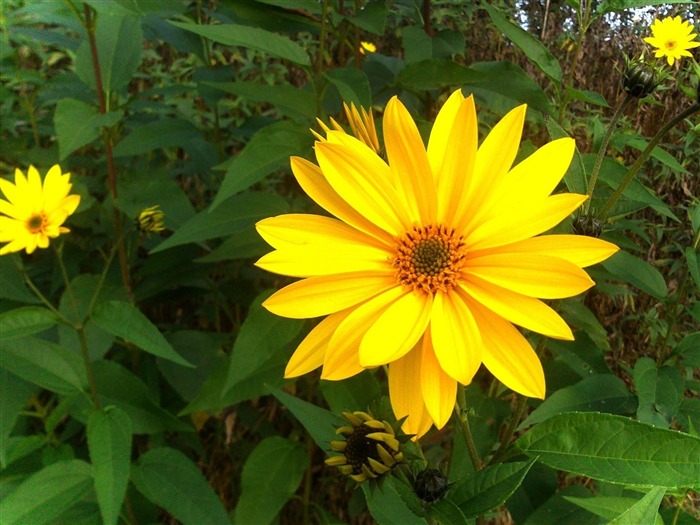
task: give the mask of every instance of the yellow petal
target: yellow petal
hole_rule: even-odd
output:
[[[0,213],[21,221],[26,221],[31,215],[31,210],[27,210],[26,208],[22,208],[0,198]]]
[[[307,160],[297,157],[292,157],[290,161],[293,173],[303,190],[317,203],[331,214],[359,230],[375,238],[380,239],[389,244],[393,242],[393,237],[375,225],[344,201],[330,185],[321,172],[320,168]]]
[[[481,256],[469,259],[465,273],[479,277],[484,280],[517,293],[533,297],[548,299],[569,297],[580,294],[595,284],[586,273],[576,265],[562,259],[531,253],[522,253],[515,255],[508,253]]]
[[[287,214],[261,220],[256,225],[256,229],[263,239],[275,248],[280,249],[285,247],[314,244],[321,245],[337,242],[338,239],[351,243],[369,245],[377,247],[386,246],[375,238],[364,233],[335,218],[309,214]]]
[[[447,149],[450,143],[450,137],[457,114],[465,98],[460,89],[456,89],[443,105],[440,110],[436,118],[430,134],[427,150],[428,157],[433,173],[437,175],[441,172],[441,167],[446,154]]]
[[[467,234],[467,246],[472,250],[478,250],[500,246],[532,237],[550,229],[567,217],[588,198],[584,195],[566,193],[552,196],[540,201],[530,203],[528,207],[509,210],[501,210],[500,214],[485,218],[474,230]]]
[[[432,420],[425,406],[421,390],[418,386],[421,379],[421,363],[422,355],[418,348],[414,348],[402,358],[390,363],[388,377],[390,399],[393,411],[397,419],[408,416],[402,426],[402,430],[408,434],[415,434],[414,440],[420,439],[432,426]]]
[[[451,377],[445,373],[437,359],[433,349],[430,334],[426,334],[423,340],[422,351],[420,385],[425,406],[435,425],[440,430],[449,420],[454,409],[457,387],[457,382]]]
[[[478,251],[478,255],[507,254],[517,258],[522,254],[538,254],[550,257],[556,257],[567,261],[581,268],[593,265],[608,258],[619,250],[618,246],[603,240],[587,236],[563,234],[559,235],[546,235],[527,239],[499,247]]]
[[[374,319],[376,320],[365,334],[360,345],[359,358],[361,365],[366,367],[379,366],[395,360],[406,354],[422,336],[430,320],[432,305],[432,295],[409,291],[394,301]]]
[[[290,284],[275,293],[263,302],[263,306],[271,312],[279,316],[302,319],[324,316],[354,306],[396,286],[395,272],[388,272],[382,273],[347,274],[313,277]]]
[[[468,307],[457,292],[439,292],[435,296],[431,324],[432,344],[437,358],[442,368],[449,376],[463,384],[469,384],[481,363],[481,341],[478,327]]]
[[[383,120],[384,140],[390,167],[393,173],[393,179],[396,183],[400,194],[406,203],[410,222],[419,222],[423,224],[430,224],[435,222],[437,215],[437,201],[436,186],[423,142],[413,119],[401,102],[394,95],[388,103],[385,110]]]
[[[42,183],[41,178],[39,173],[34,166],[30,165],[28,169],[27,178],[27,189],[30,195],[35,196],[38,200],[42,194]],[[44,203],[39,203],[40,205]]]
[[[323,363],[327,346],[330,339],[340,323],[345,319],[351,310],[349,309],[328,316],[324,319],[315,327],[310,332],[299,345],[290,359],[285,370],[284,377],[288,378],[300,376],[320,367]]]
[[[526,396],[543,399],[545,395],[545,378],[540,360],[528,342],[519,331],[508,322],[473,301],[469,301],[469,305],[481,330],[483,345],[482,360],[487,369],[507,387]]]
[[[566,340],[573,340],[573,334],[564,320],[552,309],[540,300],[522,295],[492,284],[474,276],[469,276],[460,285],[462,289],[469,296],[494,313],[515,324],[550,337]]]
[[[274,251],[263,256],[255,263],[258,267],[274,273],[296,277],[307,277],[345,273],[375,271],[392,271],[389,255],[385,250],[361,244],[342,243],[337,240],[335,242],[322,245],[307,245],[288,247]]]
[[[351,147],[326,142],[316,144],[316,155],[323,174],[336,192],[354,209],[380,228],[394,236],[404,232],[408,223],[407,213],[402,209],[396,190],[389,184],[390,173],[388,166],[375,153],[368,154],[369,148]]]

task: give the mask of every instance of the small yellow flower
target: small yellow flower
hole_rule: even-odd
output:
[[[356,482],[361,483],[369,479],[375,479],[385,474],[398,464],[403,461],[403,454],[400,450],[400,441],[396,438],[393,428],[388,422],[377,420],[371,415],[364,412],[344,412],[343,416],[351,425],[339,427],[335,434],[343,435],[345,439],[341,441],[331,441],[332,450],[343,454],[330,457],[326,461],[327,466],[337,466],[341,473],[348,476]]]
[[[375,44],[374,44],[370,42],[363,41],[360,43],[360,47],[359,49],[361,54],[372,53],[376,52],[377,49]]]
[[[164,220],[165,214],[161,211],[159,206],[155,205],[147,208],[140,212],[136,220],[136,224],[139,230],[144,233],[150,233],[163,231],[165,229]]]
[[[26,250],[29,255],[37,248],[48,248],[50,239],[71,231],[62,225],[78,206],[80,201],[80,195],[69,195],[72,186],[69,173],[62,174],[60,166],[54,165],[46,174],[43,184],[39,173],[33,166],[29,167],[26,178],[22,171],[15,169],[15,184],[0,177],[0,190],[8,200],[0,199],[0,242],[8,243],[0,249],[0,255]]]
[[[692,32],[694,28],[688,21],[682,21],[679,15],[675,17],[667,17],[661,20],[656,19],[652,25],[651,29],[653,36],[645,38],[644,41],[656,48],[655,53],[656,58],[666,57],[669,65],[673,65],[675,60],[680,60],[682,56],[692,56],[688,50],[700,46],[700,42],[694,41],[697,34]]]

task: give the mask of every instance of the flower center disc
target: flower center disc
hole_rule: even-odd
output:
[[[403,284],[426,293],[434,293],[439,290],[447,291],[456,285],[466,254],[462,236],[455,235],[455,231],[436,224],[424,227],[415,227],[398,239],[397,253],[391,264],[397,269],[398,280]]]
[[[31,233],[34,234],[38,233],[42,231],[45,225],[45,221],[46,217],[42,214],[34,214],[27,220],[26,225],[27,230]]]
[[[677,42],[672,40],[669,40],[664,43],[664,47],[668,50],[671,51],[675,50],[676,46],[677,46]]]
[[[375,440],[365,437],[370,434],[378,431],[363,425],[356,428],[352,434],[346,438],[347,445],[344,453],[348,462],[353,468],[353,474],[361,474],[363,464],[369,464],[368,457],[381,462],[381,459],[377,450],[377,445],[384,446],[383,444]]]

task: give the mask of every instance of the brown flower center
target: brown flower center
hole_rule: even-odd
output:
[[[667,40],[664,44],[665,49],[669,51],[672,51],[676,49],[677,45],[677,41],[673,40]]]
[[[440,290],[446,291],[454,287],[457,283],[466,254],[466,250],[462,236],[456,235],[455,231],[440,225],[432,225],[423,227],[416,226],[410,231],[399,237],[396,255],[392,261],[393,266],[397,269],[398,280],[403,284],[426,293],[434,293]]]
[[[32,234],[36,234],[44,230],[46,223],[46,216],[42,213],[40,214],[34,214],[27,220],[26,225],[27,230]]]

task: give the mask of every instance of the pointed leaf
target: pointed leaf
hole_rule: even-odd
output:
[[[46,308],[37,306],[28,306],[6,311],[0,314],[0,339],[4,341],[11,339],[32,335],[46,330],[58,324],[58,319],[56,315]]]
[[[657,299],[663,299],[668,296],[668,290],[662,274],[658,270],[648,263],[624,251],[621,250],[602,263],[601,263],[604,268],[620,279],[633,285]]]

